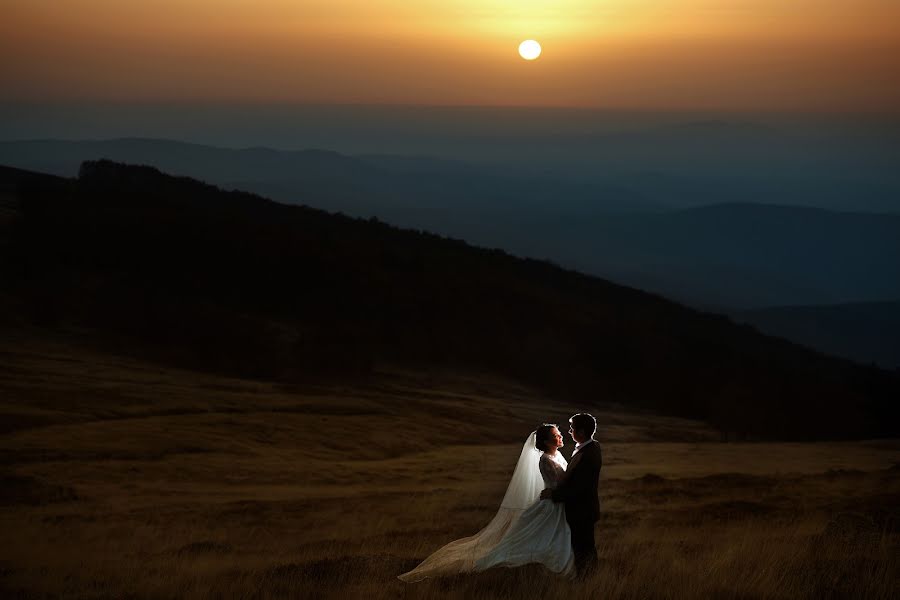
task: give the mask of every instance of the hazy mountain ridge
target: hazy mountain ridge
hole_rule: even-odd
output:
[[[731,313],[732,318],[739,322],[746,322],[766,333],[791,339],[834,355],[849,358],[862,363],[872,363],[888,369],[900,369],[900,301],[891,302],[846,304],[838,305],[776,307]]]
[[[352,157],[326,151],[230,150],[163,140],[124,139],[101,142],[0,142],[0,159],[19,167],[41,168],[58,174],[73,175],[82,159],[106,157],[156,166],[177,174],[193,176],[224,186],[260,193],[279,201],[304,204],[464,239],[483,246],[500,247],[520,255],[544,259],[663,294],[697,306],[726,310],[788,305],[890,300],[900,296],[900,222],[896,215],[828,211],[815,208],[783,205],[795,197],[773,199],[759,191],[771,178],[760,174],[736,187],[733,179],[699,181],[674,172],[647,171],[590,181],[574,176],[569,180],[553,170],[396,155]],[[731,123],[701,124],[668,127],[674,140],[686,130],[700,129],[717,140],[733,128]],[[682,205],[687,197],[694,204],[715,201],[717,205],[672,212],[661,207]],[[744,123],[739,129],[752,137],[768,130]],[[646,133],[658,135],[664,128]]]
[[[736,203],[715,205],[653,215],[605,215],[571,225],[564,245],[549,240],[539,252],[587,272],[604,274],[630,285],[652,290],[696,306],[757,307],[785,304],[819,304],[855,301],[877,301],[900,297],[900,216],[864,213],[837,213],[823,209],[761,204]]]
[[[169,177],[153,169],[87,162],[78,181],[39,177],[4,168],[5,188],[16,187],[22,210],[11,233],[6,302],[13,314],[50,330],[93,331],[87,339],[174,364],[228,373],[289,380],[310,375],[363,376],[373,364],[384,361],[426,368],[459,366],[500,373],[539,386],[552,395],[589,395],[673,414],[706,418],[724,431],[791,439],[895,435],[895,402],[900,382],[894,375],[822,356],[730,323],[726,318],[697,312],[646,293],[534,261],[428,234],[276,203],[246,193],[224,192],[189,179]]]
[[[568,183],[562,178],[530,169],[523,182],[519,171],[461,161],[398,155],[366,155],[357,157],[325,150],[276,150],[264,148],[229,149],[162,139],[123,138],[98,141],[33,140],[0,142],[0,163],[24,169],[36,169],[62,176],[75,176],[83,160],[109,159],[136,164],[145,164],[177,174],[195,177],[221,185],[239,182],[244,185],[278,185],[295,197],[299,194],[324,194],[326,204],[316,196],[306,200],[320,203],[319,208],[349,212],[366,217],[370,216],[403,218],[403,214],[391,215],[380,214],[393,206],[357,196],[345,198],[346,204],[334,204],[337,194],[324,189],[325,184],[343,190],[386,195],[392,202],[407,206],[455,208],[461,205],[487,207],[487,202],[505,200],[505,206],[523,200],[535,207],[551,196],[565,200],[555,203],[557,210],[591,201],[593,210],[644,210],[661,207],[633,192],[605,182]],[[605,197],[601,193],[611,191],[622,195]],[[296,198],[286,197],[278,200],[290,202]]]

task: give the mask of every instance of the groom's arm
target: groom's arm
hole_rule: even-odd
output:
[[[573,462],[567,472],[566,476],[555,489],[551,490],[550,497],[554,502],[561,502],[591,491],[592,484],[587,465],[582,466],[584,456],[579,454]]]
[[[575,472],[572,475],[561,482],[555,489],[549,490],[549,498],[555,502],[562,502],[577,495],[581,486],[578,486],[579,478]]]

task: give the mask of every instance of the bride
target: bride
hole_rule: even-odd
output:
[[[567,463],[558,450],[563,446],[563,439],[556,425],[544,424],[528,436],[499,510],[486,527],[473,536],[454,541],[437,550],[414,569],[397,577],[402,581],[413,582],[432,577],[482,571],[495,566],[515,567],[530,563],[541,563],[553,572],[569,574],[573,566],[573,553],[570,540],[570,528],[566,521],[564,503],[539,501],[540,491],[545,488],[555,488],[564,476]]]

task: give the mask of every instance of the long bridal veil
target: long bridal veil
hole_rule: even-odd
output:
[[[454,541],[442,547],[428,557],[413,570],[398,576],[401,581],[414,582],[430,577],[471,571],[475,570],[475,563],[497,545],[507,531],[530,505],[538,500],[544,485],[539,468],[540,451],[535,448],[536,433],[532,432],[524,445],[510,482],[498,511],[491,521],[481,530],[473,536]]]

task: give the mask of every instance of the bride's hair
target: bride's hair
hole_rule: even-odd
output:
[[[546,446],[548,441],[552,440],[552,429],[559,427],[555,424],[544,423],[536,429],[535,434],[536,434],[535,445],[536,449],[543,451],[547,450]]]

